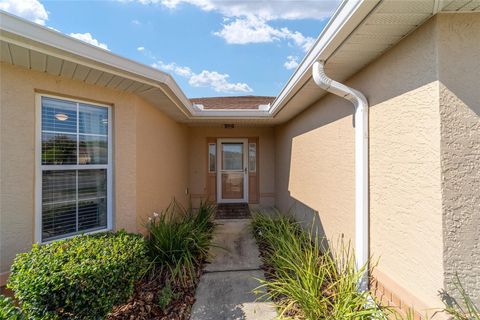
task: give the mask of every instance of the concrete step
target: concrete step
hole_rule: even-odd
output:
[[[250,218],[250,210],[248,204],[244,203],[234,203],[230,204],[218,204],[217,207],[216,218],[219,219],[243,219]]]

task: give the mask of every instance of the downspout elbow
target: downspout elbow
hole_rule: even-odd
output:
[[[328,92],[332,93],[349,101],[354,105],[355,149],[355,254],[357,270],[365,269],[364,273],[359,282],[359,290],[362,291],[368,290],[369,234],[369,180],[368,156],[369,152],[368,121],[368,101],[363,93],[334,80],[327,76],[325,72],[324,63],[318,61],[314,63],[312,73],[313,79],[317,86]]]
[[[359,91],[345,85],[332,79],[326,75],[325,70],[324,63],[319,61],[314,63],[312,73],[313,79],[317,86],[328,92],[332,93],[349,101],[355,106],[355,109],[360,108],[362,112],[368,110],[368,102],[364,94]]]

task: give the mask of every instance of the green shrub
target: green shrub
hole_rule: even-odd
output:
[[[197,266],[207,258],[214,228],[213,218],[215,213],[215,206],[206,202],[202,202],[199,209],[195,211],[191,207],[187,209],[183,207],[174,200],[168,207],[159,214],[154,214],[147,225],[148,233],[148,246],[151,257],[158,267],[167,267],[174,277],[178,277],[181,281],[185,281],[193,276]]]
[[[52,319],[102,319],[112,308],[116,304],[123,302],[133,294],[134,282],[140,278],[145,271],[147,265],[145,240],[140,236],[129,234],[122,232],[80,236],[43,245],[34,245],[30,252],[17,255],[12,266],[8,287],[13,290],[23,309],[33,318]]]
[[[157,302],[160,309],[163,310],[174,300],[178,298],[179,294],[172,289],[172,287],[168,281],[165,286],[160,290],[158,294],[158,298]]]
[[[322,252],[319,239],[306,232],[296,223],[289,218],[278,216],[273,218],[263,214],[255,214],[253,221],[253,227],[255,236],[265,249],[266,253],[264,257],[265,263],[273,269],[272,274],[266,280],[262,280],[260,288],[267,288],[265,295],[271,297],[279,306],[282,312],[281,316],[294,311],[304,319],[368,319],[377,318],[382,311],[375,303],[371,303],[368,292],[358,292],[359,280],[364,273],[366,266],[356,271],[355,258],[349,247],[342,246],[336,255],[326,249]]]
[[[15,305],[12,299],[11,298],[0,295],[0,319],[19,320],[25,320],[27,319],[24,315],[22,311],[17,307]]]

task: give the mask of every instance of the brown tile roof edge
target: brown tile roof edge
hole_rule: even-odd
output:
[[[200,104],[204,106],[204,109],[258,109],[259,105],[266,105],[273,102],[276,97],[266,96],[228,96],[226,97],[216,97],[194,98],[190,99],[191,102],[195,104]]]

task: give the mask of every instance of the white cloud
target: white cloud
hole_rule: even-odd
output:
[[[193,75],[189,80],[189,84],[194,87],[211,87],[215,92],[232,93],[239,92],[244,93],[248,93],[254,91],[245,83],[231,83],[228,81],[229,75],[227,74],[221,74],[215,71],[211,71],[203,70],[201,73]]]
[[[293,32],[289,30],[286,28],[282,28],[281,31],[283,32],[285,39],[288,39],[293,41],[295,45],[301,48],[306,52],[312,47],[315,41],[315,39],[311,37],[305,36],[301,33],[297,31]]]
[[[141,22],[139,20],[135,19],[131,21],[132,24],[137,25],[141,25]]]
[[[330,17],[338,6],[341,0],[236,0],[117,0],[125,2],[136,2],[147,5],[158,4],[170,9],[175,9],[184,4],[192,5],[197,7],[204,11],[212,11],[220,13],[224,16],[224,24],[222,29],[213,33],[223,38],[228,44],[266,43],[281,40],[288,41],[295,46],[300,48],[305,51],[309,50],[313,44],[314,38],[306,36],[297,31],[292,31],[286,28],[274,28],[267,22],[275,20],[287,20],[310,19],[322,20]]]
[[[223,74],[216,71],[203,70],[202,72],[198,73],[193,72],[191,68],[186,66],[180,66],[174,62],[170,63],[166,63],[160,60],[156,59],[154,55],[148,50],[143,47],[140,47],[136,49],[148,57],[156,60],[151,66],[158,69],[172,73],[187,79],[189,84],[193,87],[207,87],[212,89],[217,92],[226,93],[246,93],[253,92],[253,90],[248,84],[239,82],[235,83],[229,82],[230,74]]]
[[[223,25],[223,29],[213,34],[220,37],[230,44],[265,43],[282,40],[291,41],[296,46],[306,51],[311,47],[315,40],[314,38],[304,36],[304,35],[296,31],[292,31],[287,28],[276,29],[269,25],[264,19],[253,16],[243,18],[237,18],[233,21]]]
[[[252,15],[268,20],[285,19],[293,20],[296,19],[321,19],[328,18],[338,6],[341,0],[274,0],[258,0],[254,1],[250,0],[152,0],[119,0],[122,1],[136,1],[142,4],[160,4],[173,10],[182,4],[188,4],[196,6],[205,11],[215,11],[229,17],[242,17]]]
[[[281,32],[268,25],[264,20],[253,17],[248,18],[242,18],[236,19],[230,23],[224,24],[222,30],[214,33],[215,35],[223,38],[228,44],[238,44],[259,43],[272,42],[276,40],[280,40]]]
[[[298,57],[294,56],[288,56],[286,61],[283,66],[288,70],[294,69],[299,65],[298,61]]]
[[[35,0],[0,0],[0,9],[10,13],[32,21],[41,25],[45,25],[46,20],[48,20],[48,13],[44,7],[39,1]]]
[[[192,77],[193,75],[193,73],[189,67],[181,66],[175,66],[175,73],[183,77]]]
[[[158,61],[154,63],[153,62],[152,67],[177,74],[178,75],[187,78],[192,77],[194,74],[189,67],[181,66],[179,66],[175,63],[171,63],[167,64],[161,61]]]
[[[37,0],[0,0],[0,9],[10,13],[32,21],[41,25],[45,25],[45,23],[48,19],[48,13],[43,5]],[[93,38],[91,34],[87,32],[88,33],[70,33],[69,36],[70,36],[83,41],[99,47],[106,50],[109,50],[107,45],[98,41],[97,39]],[[46,27],[57,32],[61,32],[59,30],[49,26]]]
[[[70,36],[77,39],[106,50],[109,50],[108,46],[104,43],[99,42],[97,39],[93,38],[91,34],[88,32],[84,33],[70,33],[69,36]]]
[[[143,52],[145,51],[145,47],[141,46],[139,47],[137,47],[137,51],[142,52]]]

